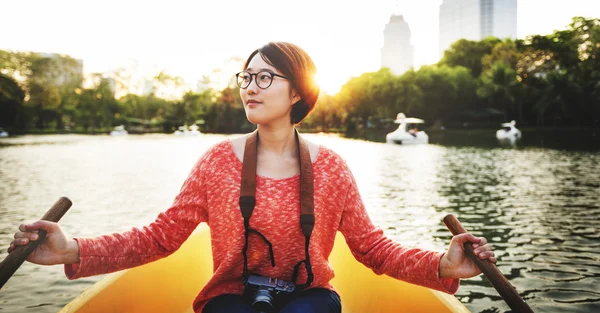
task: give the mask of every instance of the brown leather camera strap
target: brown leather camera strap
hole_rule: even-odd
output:
[[[306,284],[300,288],[308,287],[312,281],[313,277],[308,250],[309,242],[314,226],[314,185],[311,160],[308,146],[295,128],[295,136],[298,149],[298,154],[300,170],[300,225],[305,238],[306,260],[299,262],[294,271],[294,280],[297,275],[298,267],[301,263],[305,263],[308,274],[308,279]],[[257,148],[259,140],[258,131],[257,129],[247,137],[245,146],[242,169],[241,187],[239,203],[244,221],[246,241],[243,252],[244,254],[244,280],[247,276],[247,262],[246,253],[248,246],[248,236],[250,232],[258,233],[270,247],[272,267],[275,263],[271,243],[259,232],[250,228],[249,221],[256,203],[256,178],[257,156]]]
[[[300,175],[301,182],[300,187],[301,226],[305,236],[309,236],[312,232],[312,226],[309,230],[309,225],[314,225],[314,188],[312,168],[312,163],[310,158],[310,154],[308,146],[302,137],[300,137],[298,131],[295,130],[297,143],[299,147]],[[246,140],[242,169],[241,188],[240,197],[251,197],[255,199],[256,190],[257,147],[259,139],[257,129],[250,134]],[[302,219],[306,219],[306,225],[302,223]],[[249,200],[255,204],[255,200]],[[250,215],[253,213],[250,210]]]

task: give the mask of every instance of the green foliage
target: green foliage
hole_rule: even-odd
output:
[[[442,119],[445,117],[451,116],[457,112],[470,107],[474,104],[476,97],[475,92],[477,85],[477,81],[470,75],[470,70],[461,66],[453,67],[433,65],[435,66],[425,66],[417,71],[414,79],[416,84],[423,94],[422,102],[415,114],[430,121]]]
[[[483,58],[492,52],[492,50],[497,44],[501,42],[498,38],[490,37],[480,41],[474,41],[463,39],[461,39],[452,44],[450,48],[444,52],[444,55],[442,59],[439,63],[441,65],[446,65],[450,67],[462,66],[468,68],[474,77],[479,77],[483,68]]]
[[[118,115],[120,108],[114,97],[114,93],[108,79],[102,78],[100,74],[95,74],[97,84],[92,88],[83,90],[77,100],[74,106],[69,107],[71,115],[70,116],[73,126],[81,126],[87,131],[94,133],[99,129],[103,129],[113,126],[115,119]]]
[[[525,105],[523,118],[539,125],[550,123],[557,125],[599,125],[600,108],[600,19],[586,19],[576,16],[566,30],[556,31],[552,34],[544,36],[531,36],[518,44],[518,49],[521,56],[517,64],[517,73],[521,84],[525,89],[523,99]]]
[[[504,119],[507,120],[509,115],[514,116],[514,105],[516,100],[515,93],[518,85],[517,76],[515,70],[505,63],[500,61],[492,64],[490,68],[483,73],[481,77],[481,85],[477,92],[482,99],[486,99],[489,103],[488,107],[495,108],[504,112],[505,114]]]
[[[6,128],[10,130],[22,130],[24,126],[23,123],[23,105],[25,94],[17,82],[8,76],[0,74],[0,127]]]
[[[245,113],[239,94],[239,88],[237,87],[227,87],[215,95],[214,100],[215,100],[208,108],[205,114],[205,126],[208,132],[225,133],[239,133],[249,131],[254,127],[251,123],[247,121]]]
[[[499,62],[506,64],[510,68],[515,69],[519,60],[521,57],[521,55],[517,49],[517,45],[516,42],[510,39],[506,39],[501,42],[497,42],[493,47],[490,53],[485,55],[482,60],[482,67],[483,71],[489,70],[494,64]]]

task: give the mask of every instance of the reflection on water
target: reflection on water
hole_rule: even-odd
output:
[[[600,282],[600,151],[568,151],[529,147],[507,149],[498,147],[446,146],[435,144],[416,146],[401,146],[323,135],[306,135],[312,140],[328,146],[345,158],[352,169],[371,217],[391,237],[407,245],[439,250],[446,249],[451,235],[440,220],[447,213],[454,213],[470,232],[487,237],[492,242],[499,257],[499,268],[536,312],[600,312],[600,294],[596,288]],[[207,135],[196,137],[177,137],[166,135],[151,135],[122,137],[69,135],[65,136],[28,136],[0,140],[0,259],[6,257],[6,248],[18,224],[27,219],[37,219],[61,196],[69,196],[75,205],[60,223],[73,236],[94,236],[144,225],[169,206],[194,162],[211,145],[228,137],[217,135]],[[45,267],[25,263],[0,292],[0,312],[55,312],[102,276],[68,281],[59,266]],[[483,276],[462,281],[457,296],[474,312],[508,312],[509,308]]]

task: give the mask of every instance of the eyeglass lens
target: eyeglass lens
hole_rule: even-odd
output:
[[[254,74],[247,72],[242,72],[238,74],[237,81],[239,87],[244,89],[248,87],[252,81],[253,77],[256,77],[256,82],[259,87],[264,89],[269,87],[271,84],[273,79],[273,75],[268,72],[261,72]]]

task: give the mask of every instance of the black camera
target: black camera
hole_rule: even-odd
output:
[[[292,293],[295,288],[295,284],[289,281],[256,275],[249,275],[246,284],[244,293],[248,296],[251,301],[253,307],[261,312],[272,312],[275,302],[275,296]]]

